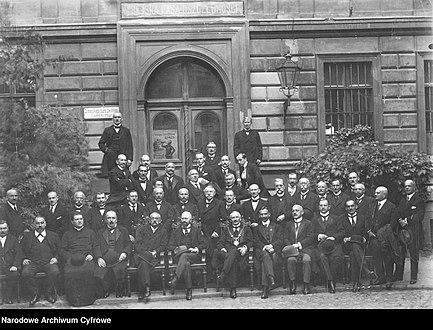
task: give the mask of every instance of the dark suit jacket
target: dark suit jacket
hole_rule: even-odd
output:
[[[118,254],[125,253],[128,257],[131,253],[132,249],[132,243],[130,240],[129,235],[127,231],[124,227],[118,225],[115,230],[115,235],[116,239],[115,242],[114,249]],[[95,256],[96,260],[99,258],[103,258],[109,249],[108,240],[108,231],[107,227],[99,229],[96,236],[97,240],[97,245],[95,249]]]
[[[346,213],[345,204],[346,201],[350,199],[350,197],[342,192],[339,196],[338,200],[335,198],[333,193],[327,194],[327,199],[329,203],[330,209],[330,213],[339,216],[345,213]]]
[[[425,203],[417,191],[408,202],[406,197],[402,198],[397,206],[397,210],[396,211],[397,215],[395,220],[396,224],[395,226],[399,229],[403,228],[398,224],[398,218],[407,218],[408,223],[408,227],[411,231],[417,243],[417,246],[419,246],[419,239],[420,227],[424,218],[425,208]]]
[[[225,227],[222,232],[221,237],[217,244],[218,251],[225,247],[228,252],[239,247],[247,246],[248,250],[253,247],[254,241],[253,233],[250,227],[245,225],[245,226],[241,225],[240,230],[239,244],[235,246],[234,241],[236,241],[232,238],[233,228],[232,226]]]
[[[244,153],[247,157],[248,161],[255,164],[257,159],[262,160],[263,155],[262,144],[260,136],[258,131],[251,129],[249,135],[246,134],[245,130],[242,130],[235,133],[233,151],[234,149],[234,154],[235,158],[239,153]]]
[[[214,168],[218,167],[218,163],[219,163],[221,159],[221,155],[217,153],[215,154],[213,158],[212,158],[208,155],[206,151],[203,153],[205,157],[205,164],[210,166]]]
[[[57,233],[61,239],[63,234],[69,227],[71,219],[70,220],[68,209],[62,205],[63,204],[58,203],[53,214],[50,210],[50,206],[49,205],[42,208],[39,213],[45,218],[46,222],[46,229]]]
[[[270,196],[268,191],[265,186],[262,176],[261,172],[258,166],[248,161],[246,168],[246,180],[241,179],[242,185],[246,190],[251,184],[257,184],[259,187],[261,191],[260,195],[264,197],[268,197]],[[243,167],[239,167],[240,174],[241,176],[243,171]]]
[[[150,176],[150,178],[148,179],[151,186],[156,178],[158,178],[158,175],[156,170],[152,168],[149,168]],[[132,173],[133,178],[138,181],[139,178],[138,169]]]
[[[136,204],[137,208],[137,212],[131,211],[129,203],[121,206],[118,210],[118,224],[123,227],[127,229],[128,234],[135,236],[135,232],[137,227],[144,224],[145,222],[146,213],[145,208],[142,204],[138,203]]]
[[[103,215],[101,215],[99,207],[91,207],[88,211],[86,215],[86,220],[89,224],[89,227],[96,232],[100,229],[106,226],[104,218],[104,215],[106,211],[113,209],[108,206],[106,206],[104,210],[104,211]]]
[[[3,270],[9,270],[12,266],[16,266],[20,270],[23,257],[23,253],[17,238],[11,234],[7,234],[4,249],[4,258],[0,259],[0,275]]]
[[[298,231],[298,235],[296,237],[295,222],[292,220],[287,223],[285,227],[283,245],[285,246],[295,244],[299,242],[302,248],[301,251],[308,254],[308,255],[312,256],[315,243],[313,223],[309,220],[303,218],[300,223]]]
[[[33,240],[37,240],[34,229],[28,232],[25,232],[20,244],[22,249],[23,255],[23,259],[27,259],[32,260],[34,257],[33,252],[31,248]],[[59,261],[59,251],[61,243],[59,236],[54,232],[46,230],[46,236],[45,238],[50,248],[51,252],[49,256],[43,256],[51,259],[54,257]]]
[[[126,200],[128,191],[129,191],[135,188],[135,184],[130,172],[127,168],[123,171],[117,166],[111,170],[108,175],[109,177],[110,191],[110,195],[108,199],[106,204],[122,202]]]
[[[166,201],[173,205],[179,202],[178,192],[180,188],[184,187],[184,182],[182,178],[180,176],[174,175],[172,184],[172,188],[170,190],[169,183],[165,174],[157,178],[163,182],[164,197]]]
[[[363,214],[367,216],[368,221],[366,221],[370,224],[373,213],[375,207],[376,201],[373,197],[366,195],[364,195],[364,196],[359,202],[356,198],[354,199],[357,204],[357,213]]]
[[[86,243],[82,242],[87,245],[82,244],[78,247],[77,242],[74,241],[77,234],[76,229],[71,229],[67,231],[63,236],[61,240],[61,245],[59,250],[59,254],[65,262],[69,262],[73,254],[79,252],[84,253],[84,257],[89,254],[94,257],[95,255],[97,243],[96,234],[92,229],[88,228],[84,228],[79,232],[88,237],[90,237],[90,241]],[[88,233],[84,233],[84,231],[88,231]]]
[[[314,239],[316,246],[318,243],[318,234],[324,234],[330,237],[335,237],[335,243],[342,244],[345,232],[342,224],[340,220],[337,216],[330,214],[327,221],[325,222],[321,219],[320,214],[315,214],[312,221],[314,230]]]
[[[283,244],[283,232],[281,227],[279,224],[270,222],[269,229],[269,239],[266,234],[266,230],[265,225],[264,227],[261,221],[258,226],[257,226],[252,229],[253,235],[253,242],[254,250],[256,254],[260,251],[262,251],[265,245],[272,244],[275,251],[281,251]]]
[[[186,211],[190,212],[194,218],[194,219],[198,221],[198,209],[197,205],[190,201],[184,205],[180,203],[178,203],[172,206],[173,215],[173,219],[177,222],[178,222],[183,212]]]
[[[272,222],[275,222],[277,217],[284,214],[285,218],[284,222],[286,222],[290,220],[290,218],[286,218],[286,215],[291,213],[292,206],[294,205],[291,198],[290,199],[286,192],[281,198],[276,195],[276,194],[270,197],[269,197],[268,201],[270,214],[270,218]]]
[[[199,167],[196,165],[193,166],[193,169],[196,169],[198,172],[199,178],[202,178],[209,181],[209,182],[213,182],[215,181],[214,172],[214,167],[210,166],[211,165],[204,164],[204,166],[200,167]]]
[[[192,225],[190,233],[191,237],[191,244],[189,247],[187,244],[187,248],[193,248],[197,247],[200,251],[206,247],[205,241],[200,229],[196,226]],[[173,251],[176,247],[180,246],[181,239],[181,235],[183,235],[183,232],[181,227],[177,227],[172,233],[170,237],[169,243],[167,247],[167,250]]]
[[[314,214],[319,212],[319,199],[318,195],[310,190],[307,194],[305,199],[303,200],[302,201],[301,196],[300,189],[294,196],[292,205],[297,204],[303,206],[304,210],[304,217],[308,220],[312,220],[314,215]],[[290,218],[291,216],[291,211],[290,209],[290,214],[285,216]]]
[[[246,221],[250,221],[252,223],[258,223],[260,222],[259,217],[259,213],[260,209],[264,206],[268,206],[268,202],[265,198],[260,198],[257,206],[255,210],[253,208],[251,198],[242,203],[241,206],[241,213]]]
[[[110,169],[108,167],[108,158],[116,160],[118,153],[111,149],[112,143],[113,138],[115,134],[114,125],[110,125],[112,126],[105,128],[99,141],[98,144],[99,149],[104,153],[101,169],[102,173],[108,173]],[[125,154],[128,160],[133,160],[133,144],[131,135],[130,130],[126,127],[122,125],[119,131],[119,135],[120,141],[119,140],[120,153]]]
[[[146,181],[146,185],[144,190],[142,184],[142,182],[138,179],[134,181],[134,189],[137,191],[139,200],[140,203],[145,204],[150,201],[153,197],[153,186],[152,181]]]
[[[230,222],[230,214],[234,211],[238,211],[240,214],[241,212],[241,208],[240,204],[234,203],[228,208],[227,207],[224,201],[223,203],[223,217],[224,221],[228,221],[229,224]]]
[[[344,237],[350,237],[353,235],[359,235],[367,239],[368,237],[367,230],[368,232],[368,219],[366,215],[361,213],[357,213],[355,226],[352,226],[352,225],[348,217],[347,213],[340,215],[339,221],[342,223],[344,230]]]
[[[236,198],[236,203],[239,204],[240,204],[242,200],[245,200],[249,198],[250,196],[249,191],[244,188],[235,184],[229,189],[233,190],[234,193]],[[221,193],[220,195],[220,199],[223,199],[225,195],[226,188],[224,188]]]
[[[202,225],[202,229],[206,237],[210,237],[213,232],[220,234],[220,220],[224,215],[224,203],[217,199],[215,197],[207,208],[205,200],[200,201],[197,206],[198,208],[199,218]]]
[[[200,184],[199,185],[200,188],[197,188],[191,184],[189,179],[185,185],[189,192],[189,195],[190,201],[194,203],[194,204],[198,204],[198,202],[205,199],[204,193],[203,189],[206,187]]]
[[[17,237],[18,237],[23,234],[25,227],[23,217],[23,211],[21,206],[17,204],[17,211],[11,208],[9,204],[6,201],[0,210],[0,218],[6,220],[7,223],[9,228],[9,233]]]
[[[168,243],[168,237],[167,232],[162,225],[158,226],[155,232],[152,231],[150,224],[145,224],[137,229],[136,234],[134,245],[134,250],[135,254],[134,257],[136,265],[143,258],[147,260],[146,252],[156,251],[157,255],[155,261],[159,260],[159,254],[165,251]]]
[[[371,224],[371,230],[376,236],[378,230],[387,224],[390,224],[394,231],[397,229],[397,210],[395,205],[391,202],[388,199],[384,204],[380,210],[377,210],[377,201],[374,209]]]
[[[162,222],[162,224],[167,231],[170,232],[171,228],[172,221],[174,216],[173,210],[171,204],[164,200],[163,200],[159,211],[156,203],[154,199],[152,201],[146,204],[144,208],[144,211],[146,216],[150,216],[150,214],[154,212],[158,212],[161,216]]]
[[[222,191],[225,187],[225,173],[220,166],[216,166],[214,170],[214,178],[215,182]],[[237,178],[236,170],[235,172],[232,168],[228,168],[228,173],[230,173],[234,175],[235,177],[236,180]]]

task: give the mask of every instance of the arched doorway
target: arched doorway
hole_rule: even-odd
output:
[[[226,129],[226,114],[225,99],[226,93],[223,81],[215,69],[204,61],[193,57],[181,56],[166,61],[153,71],[146,83],[144,93],[144,98],[146,102],[146,120],[148,124],[146,136],[151,157],[155,165],[161,168],[166,162],[171,161],[175,163],[179,173],[184,177],[191,167],[196,151],[205,151],[207,143],[211,141],[216,142],[218,152],[222,154],[227,153],[227,137],[224,133]]]

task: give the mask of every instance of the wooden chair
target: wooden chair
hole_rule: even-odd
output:
[[[160,259],[158,264],[154,267],[152,271],[160,272],[161,273],[162,285],[162,292],[165,297],[166,293],[166,289],[165,280],[167,267],[166,266],[166,253],[164,252],[160,252]],[[130,266],[129,259],[128,262],[128,266],[126,272],[126,295],[131,298],[131,275],[135,274],[136,275],[137,274],[137,270],[138,268],[134,266]]]
[[[200,270],[201,270],[202,274],[203,282],[203,288],[204,292],[207,292],[207,280],[206,259],[206,250],[202,249],[200,254],[201,256],[201,261],[198,263],[191,264],[191,271]],[[168,263],[167,268],[169,273],[169,277],[170,281],[173,279],[177,265],[177,264],[173,263],[173,260],[174,256],[172,251],[168,251],[167,253],[167,257]],[[174,290],[172,288],[171,290],[171,294],[174,294]]]

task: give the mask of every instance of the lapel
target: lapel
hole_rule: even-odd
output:
[[[261,222],[260,225],[257,227],[259,227],[259,231],[263,238],[266,240],[266,229],[262,224]]]
[[[172,186],[173,188],[177,186],[178,180],[175,175],[174,177],[173,175],[173,179]]]
[[[8,234],[5,241],[4,249],[5,253],[11,249],[12,245],[12,241],[10,237],[10,234]],[[0,245],[1,247],[1,242]]]
[[[115,242],[116,241],[117,243],[117,239],[118,241],[120,234],[120,232],[117,226],[114,231]],[[106,227],[104,231],[102,234],[103,237],[107,244],[108,244],[108,230]]]
[[[215,202],[215,198],[214,198],[211,203],[210,203],[208,207],[206,207],[206,201],[204,201],[205,205],[204,206],[204,213],[206,213],[210,211],[212,210],[210,209],[213,209],[216,203]]]
[[[297,234],[298,240],[301,235],[301,231],[302,232],[305,226],[305,223],[304,218],[300,223],[298,230],[298,236]],[[295,226],[293,222],[293,225],[295,232],[296,233],[296,232]],[[295,233],[295,236],[297,235]]]

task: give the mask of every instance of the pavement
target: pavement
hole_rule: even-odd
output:
[[[403,281],[394,282],[392,290],[433,290],[433,253],[429,253],[421,252],[419,266],[418,281],[414,284],[409,284],[410,276],[410,263],[408,257],[406,260]],[[112,308],[120,304],[124,305],[129,303],[133,304],[137,303],[137,294],[133,292],[130,297],[115,298],[113,294],[107,298],[103,299],[99,299],[94,302],[95,307],[99,306],[107,308]],[[164,296],[160,290],[153,291],[147,301],[165,301],[181,299],[185,301],[185,289],[178,288],[172,295],[169,289]],[[193,295],[194,300],[202,298],[225,297],[229,297],[229,290],[221,288],[218,293],[213,285],[209,285],[207,292],[203,292],[203,288],[193,288]],[[75,307],[70,306],[67,302],[64,296],[60,296],[55,304],[51,304],[43,299],[31,308],[36,309],[41,308],[70,309],[75,309]],[[260,296],[262,292],[255,287],[253,291],[248,287],[242,287],[237,289],[238,297],[243,297]],[[27,300],[19,303],[15,303],[11,305],[1,305],[0,309],[29,309]],[[363,283],[361,291],[377,291],[386,290],[384,285],[371,286],[366,279]],[[337,282],[336,292],[351,291],[352,287],[351,283],[345,285]],[[278,286],[272,290],[272,297],[279,294],[286,295],[289,289]],[[323,285],[319,286],[311,286],[312,294],[317,293],[326,292],[327,289]],[[298,287],[298,292],[302,289]]]

